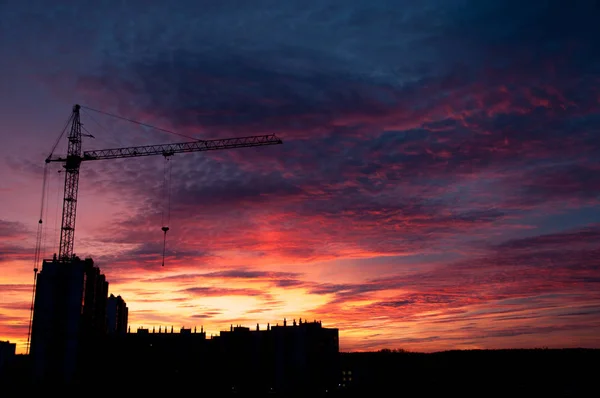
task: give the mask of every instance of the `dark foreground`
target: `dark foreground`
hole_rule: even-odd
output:
[[[355,376],[349,384],[348,390],[365,395],[383,396],[386,391],[395,396],[406,394],[410,396],[443,396],[447,395],[487,397],[491,396],[508,397],[522,396],[533,397],[574,397],[595,396],[598,392],[598,366],[600,358],[600,350],[575,349],[571,350],[540,350],[490,350],[452,351],[429,354],[407,353],[356,353],[345,355],[343,363]]]
[[[600,359],[600,350],[578,349],[550,350],[540,349],[536,350],[493,350],[451,351],[431,354],[394,352],[358,353],[341,353],[338,385],[327,391],[302,391],[303,385],[299,384],[292,392],[247,391],[240,387],[220,386],[209,387],[201,372],[180,372],[176,364],[156,363],[166,371],[149,375],[138,371],[134,360],[129,371],[125,373],[113,373],[112,377],[90,378],[85,385],[59,386],[34,386],[28,376],[30,365],[26,356],[17,356],[16,360],[0,374],[0,396],[8,398],[14,396],[33,396],[38,393],[68,395],[76,394],[94,396],[120,396],[128,394],[150,394],[154,396],[178,394],[200,394],[213,397],[226,396],[378,396],[438,396],[455,395],[459,396],[538,397],[575,397],[596,396],[599,387],[598,374]],[[226,374],[227,369],[220,369]]]

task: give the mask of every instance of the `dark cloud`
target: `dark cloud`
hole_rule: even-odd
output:
[[[127,232],[130,241],[121,238],[116,240],[117,243],[134,243],[136,247],[129,249],[125,249],[113,254],[108,254],[94,255],[93,258],[99,267],[117,275],[123,272],[124,269],[132,269],[131,263],[134,263],[136,269],[156,269],[162,265],[163,257],[163,242],[159,242],[159,237],[162,238],[162,231],[156,231],[156,226],[154,234],[148,233],[147,236],[152,236],[153,242],[144,241],[144,235],[137,237],[135,231],[131,231]],[[189,266],[203,258],[210,258],[211,255],[202,249],[195,250],[173,245],[168,241],[165,251],[165,263],[175,268],[185,265]],[[129,280],[125,276],[123,281]],[[114,242],[114,237],[111,237],[111,241]],[[141,276],[138,280],[143,280]]]
[[[34,258],[35,250],[34,248],[15,245],[7,245],[3,243],[0,243],[0,262],[4,261],[8,261],[17,259],[22,260],[31,260]],[[7,240],[10,242],[10,239]]]
[[[200,297],[209,297],[240,296],[269,296],[269,294],[265,292],[255,289],[244,289],[228,288],[206,287],[194,287],[180,290],[180,292],[188,293]]]
[[[221,314],[223,313],[219,311],[210,311],[200,314],[196,314],[192,315],[192,318],[207,319],[212,318]]]
[[[400,300],[396,301],[379,302],[378,305],[384,307],[390,307],[395,308],[402,307],[408,305],[413,304],[413,300]]]
[[[541,168],[530,175],[527,181],[523,183],[526,196],[539,198],[544,201],[550,198],[557,200],[568,200],[572,198],[592,199],[593,200],[600,198],[600,168],[597,162],[595,163],[585,163],[562,165],[557,165]]]
[[[32,289],[32,286],[27,284],[0,284],[0,291],[9,291],[20,292],[29,291],[29,293]]]
[[[247,270],[239,269],[234,270],[219,271],[203,274],[204,277],[225,278],[255,279],[269,279],[292,278],[296,277],[301,274],[290,272],[282,272],[260,271]]]
[[[4,303],[0,304],[0,308],[7,310],[29,311],[31,310],[31,303],[23,302],[14,302],[12,303]],[[0,287],[0,290],[2,290],[2,287]]]
[[[146,282],[168,282],[172,281],[175,282],[192,282],[201,277],[204,274],[197,274],[178,274],[160,277],[155,277],[147,278],[142,281]]]
[[[594,308],[590,309],[585,309],[581,311],[576,311],[565,313],[560,314],[557,316],[562,317],[576,317],[584,315],[593,315],[595,316],[600,315],[600,308]]]
[[[503,330],[486,333],[482,336],[478,337],[511,337],[523,335],[542,335],[557,332],[557,331],[574,330],[580,329],[581,325],[565,324],[564,325],[542,326],[524,326],[512,329],[513,330]]]
[[[300,280],[290,279],[283,279],[281,280],[277,280],[274,282],[274,286],[286,288],[287,287],[300,287],[305,286],[306,282]]]
[[[164,299],[153,299],[137,298],[136,301],[138,303],[161,303],[165,301]],[[169,298],[170,303],[171,302],[183,302],[188,301],[188,297],[180,297],[176,298]]]
[[[600,226],[594,225],[573,230],[550,234],[541,235],[525,238],[508,240],[496,246],[500,250],[508,250],[511,252],[514,250],[538,250],[542,249],[561,250],[588,244],[594,245],[600,241]]]
[[[292,272],[284,272],[262,271],[239,268],[240,269],[231,269],[220,271],[216,271],[205,273],[182,274],[178,274],[161,277],[154,277],[145,279],[144,282],[193,282],[202,279],[239,279],[262,280],[279,283],[280,282],[284,283],[301,274]]]
[[[15,221],[1,220],[0,218],[0,239],[7,240],[18,239],[22,239],[26,237],[31,233],[30,229],[26,227],[23,223]]]
[[[248,202],[261,203],[267,203],[276,198],[283,201],[288,197],[293,197],[302,193],[302,189],[281,177],[280,173],[262,174],[254,174],[244,173],[239,180],[214,181],[209,186],[196,183],[178,184],[172,193],[173,197],[179,198],[177,205],[194,207],[200,203],[211,208],[243,205]],[[188,181],[196,181],[193,175],[181,175],[182,179]]]

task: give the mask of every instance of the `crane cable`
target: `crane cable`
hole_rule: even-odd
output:
[[[164,266],[166,250],[166,239],[167,231],[169,231],[170,215],[170,208],[171,186],[171,180],[172,168],[169,155],[164,155],[165,160],[163,172],[163,198],[162,221],[162,226],[161,230],[164,232],[163,237],[163,247],[162,266]]]
[[[47,180],[48,163],[45,163],[43,173],[42,194],[38,224],[36,238],[36,242],[34,264],[34,270],[38,266],[41,255],[41,248],[43,227],[43,223],[44,209],[46,200]]]
[[[47,176],[46,179],[46,189],[44,209],[44,219],[42,235],[42,244],[40,254],[40,259],[42,259],[46,256],[47,252],[48,225],[48,220],[49,200],[52,190],[52,178]]]
[[[42,195],[40,209],[40,215],[38,221],[36,236],[36,244],[34,254],[34,279],[32,289],[32,295],[28,333],[26,348],[26,352],[29,353],[30,349],[30,343],[32,327],[32,321],[34,309],[36,286],[39,262],[41,259],[42,241],[43,229],[43,222],[45,206],[47,200],[46,196],[48,184],[47,185],[48,164],[58,145],[65,134],[74,115],[70,114],[60,134],[47,157],[44,165],[42,187]]]
[[[173,131],[158,127],[148,124],[124,117],[95,109],[82,105],[80,105],[81,108],[108,116],[113,117],[125,121],[129,122],[145,127],[154,129],[171,134],[177,135],[186,138],[191,139],[195,141],[205,141],[203,140],[199,140],[198,138],[179,133]]]
[[[35,299],[35,292],[38,269],[39,262],[41,257],[41,250],[43,230],[43,226],[44,206],[46,201],[47,179],[48,163],[44,164],[42,187],[42,195],[40,209],[40,213],[37,227],[36,238],[36,243],[34,257],[34,278],[32,290],[32,295],[30,311],[30,318],[29,322],[27,344],[26,349],[29,354],[32,323]]]
[[[53,238],[52,240],[53,244],[53,248],[52,252],[57,254],[58,248],[58,242],[57,238],[58,234],[59,206],[59,202],[60,202],[59,198],[60,188],[59,190],[60,184],[60,173],[63,171],[58,169],[57,174],[57,184],[56,195],[55,210],[54,225]]]

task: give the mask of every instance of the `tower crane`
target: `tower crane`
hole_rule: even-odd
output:
[[[73,252],[80,165],[83,161],[117,159],[157,155],[161,155],[167,158],[177,153],[198,152],[262,146],[282,144],[282,140],[273,134],[220,139],[202,140],[197,140],[189,142],[139,146],[97,150],[82,151],[82,136],[93,136],[86,134],[82,134],[82,125],[80,119],[80,110],[82,106],[75,104],[71,116],[67,123],[70,123],[70,132],[68,136],[68,149],[65,157],[49,155],[45,160],[46,164],[53,162],[59,162],[63,163],[65,177],[61,229],[59,246],[58,261],[66,263],[71,262],[75,257]],[[167,226],[162,226],[166,239]],[[163,249],[163,266],[164,264],[164,247]]]

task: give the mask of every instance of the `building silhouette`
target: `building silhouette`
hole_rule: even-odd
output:
[[[10,367],[14,360],[16,351],[16,343],[10,343],[10,341],[0,341],[0,378],[9,367]]]
[[[293,320],[290,326],[285,318],[282,325],[252,328],[231,325],[230,329],[208,339],[203,328],[167,327],[139,328],[135,334],[128,329],[128,308],[123,298],[112,294],[108,297],[108,281],[92,260],[74,257],[72,261],[44,260],[37,281],[32,326],[30,354],[32,382],[38,386],[61,385],[96,385],[98,380],[112,380],[116,374],[126,377],[127,384],[169,387],[188,385],[192,387],[202,386],[206,391],[237,392],[271,392],[288,393],[324,391],[335,387],[339,381],[339,329],[324,328],[320,321]]]
[[[324,328],[320,322],[294,321],[293,325],[271,326],[262,329],[231,325],[230,329],[208,339],[203,328],[181,328],[176,332],[173,327],[139,328],[136,333],[115,334],[107,336],[102,350],[111,364],[110,373],[127,374],[130,382],[137,384],[148,380],[169,385],[187,385],[192,381],[211,391],[250,393],[255,392],[267,392],[290,393],[320,391],[334,388],[339,383],[339,329]],[[135,369],[131,369],[131,362],[135,360]]]
[[[106,312],[107,331],[109,334],[116,333],[121,334],[127,332],[128,318],[128,308],[121,295],[115,297],[112,293],[108,298]]]
[[[211,340],[212,348],[216,353],[216,363],[221,362],[221,366],[229,368],[224,384],[231,383],[233,388],[282,392],[322,391],[333,388],[339,378],[339,329],[323,328],[320,321],[307,322],[300,320],[289,326],[285,319],[283,326],[269,326],[261,331],[257,324],[256,330],[240,326],[232,327]]]
[[[51,260],[44,260],[41,271],[37,277],[37,282],[32,323],[31,344],[32,373],[35,381],[58,383],[70,382],[77,377],[77,371],[83,369],[85,363],[93,358],[95,343],[106,334],[106,312],[108,285],[105,277],[89,258],[83,260],[75,256],[70,262],[59,262],[56,257]]]

